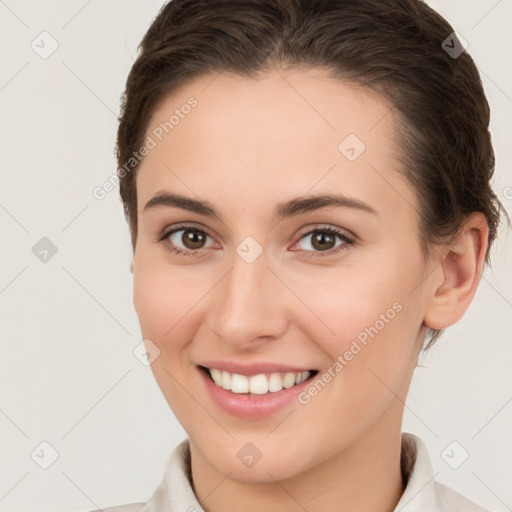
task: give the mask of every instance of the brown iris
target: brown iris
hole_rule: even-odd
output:
[[[190,229],[185,229],[181,239],[183,243],[187,249],[198,249],[202,248],[206,240],[206,234],[202,232],[196,230]]]
[[[322,251],[329,250],[335,246],[335,237],[332,233],[320,232],[315,232],[312,236],[312,246],[316,249]]]

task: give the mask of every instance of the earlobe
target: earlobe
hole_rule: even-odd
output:
[[[486,253],[488,245],[488,226],[484,215],[476,211],[467,218],[456,240],[441,251],[439,263],[444,278],[441,285],[436,285],[427,305],[424,319],[424,323],[432,329],[443,329],[459,321],[464,315],[475,295],[483,268]]]

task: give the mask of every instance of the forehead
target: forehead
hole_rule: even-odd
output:
[[[174,91],[161,101],[148,126],[146,137],[152,138],[155,145],[141,163],[137,178],[137,192],[140,210],[153,193],[159,190],[172,189],[211,199],[214,192],[235,199],[250,207],[270,201],[276,203],[288,196],[301,196],[308,192],[342,192],[369,201],[381,200],[396,201],[399,195],[414,203],[413,195],[399,173],[396,152],[394,119],[391,107],[383,97],[360,86],[329,77],[326,71],[315,69],[276,69],[257,78],[249,78],[225,72],[218,75],[201,76]]]

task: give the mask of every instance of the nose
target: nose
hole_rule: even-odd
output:
[[[232,267],[216,287],[208,313],[208,327],[227,344],[238,350],[252,350],[257,344],[258,348],[263,341],[269,342],[282,336],[286,329],[289,321],[287,305],[291,299],[285,295],[287,290],[268,266],[268,261],[264,252],[254,262],[248,263],[237,254],[234,255]]]

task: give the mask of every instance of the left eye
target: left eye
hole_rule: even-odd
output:
[[[323,229],[318,228],[309,232],[302,236],[299,242],[299,245],[302,250],[317,252],[328,252],[347,244],[352,244],[353,242],[348,236],[343,233],[333,229],[321,228]],[[300,245],[300,242],[306,240],[306,243]],[[336,238],[341,242],[336,243]]]

